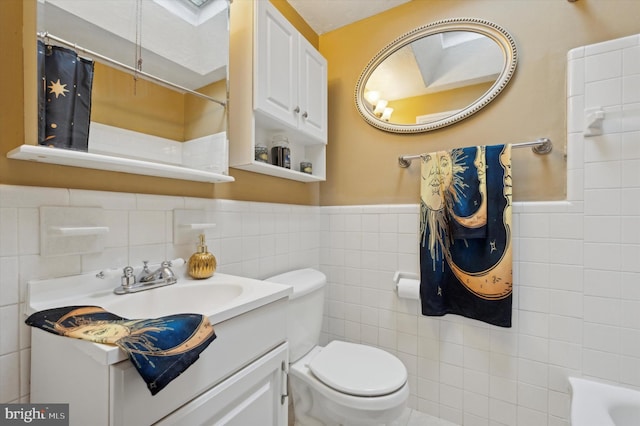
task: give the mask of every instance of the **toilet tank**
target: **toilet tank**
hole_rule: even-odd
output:
[[[289,297],[287,317],[287,335],[290,351],[290,363],[297,361],[319,343],[321,329],[323,320],[324,290],[326,282],[326,276],[321,272],[310,268],[292,271],[271,277],[264,280],[292,286],[294,290]]]

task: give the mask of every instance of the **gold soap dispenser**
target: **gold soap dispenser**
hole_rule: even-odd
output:
[[[199,243],[197,246],[197,252],[190,257],[188,264],[188,272],[191,277],[197,279],[202,279],[211,277],[214,273],[217,266],[217,262],[215,257],[212,253],[208,252],[207,246],[205,244],[205,234],[199,234]]]

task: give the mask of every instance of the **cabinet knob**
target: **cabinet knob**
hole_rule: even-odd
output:
[[[305,111],[302,115],[302,117],[306,119],[308,117],[308,113]]]
[[[298,114],[300,112],[300,108],[301,107],[297,106],[296,107],[293,111],[294,113]]]

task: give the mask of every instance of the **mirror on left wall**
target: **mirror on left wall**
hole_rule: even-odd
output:
[[[46,122],[45,110],[59,98],[75,93],[73,81],[66,82],[47,67],[39,65],[38,84],[44,100],[38,104],[40,127],[38,142],[17,148],[8,157],[85,167],[191,180],[214,182],[233,181],[228,174],[228,111],[226,107],[228,98],[229,30],[230,0],[111,0],[89,1],[67,0],[37,0],[37,21],[39,60],[46,61],[60,50],[74,54],[93,65],[90,87],[88,142],[78,147],[60,144],[57,149],[40,150],[55,146],[55,130],[61,128],[54,122]],[[39,151],[28,158],[32,149]]]

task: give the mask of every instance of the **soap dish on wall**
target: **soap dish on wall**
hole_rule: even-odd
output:
[[[95,253],[103,251],[105,243],[106,235],[109,231],[109,227],[105,225],[106,221],[103,209],[98,207],[60,207],[46,206],[40,208],[40,254],[45,257],[65,255]]]
[[[198,241],[198,234],[204,234],[209,238],[212,230],[217,226],[213,221],[213,212],[202,209],[174,209],[173,216],[174,220],[173,227],[173,242],[175,245],[192,244]]]

